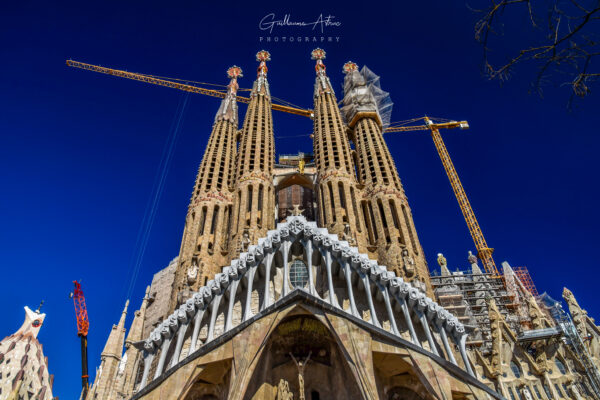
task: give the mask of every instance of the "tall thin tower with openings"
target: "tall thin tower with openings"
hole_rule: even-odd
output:
[[[242,76],[242,69],[234,65],[226,71],[230,81],[227,95],[222,101],[214,122],[211,134],[197,176],[186,220],[172,295],[170,308],[173,309],[208,279],[218,272],[221,266],[228,262],[228,232],[233,204],[230,188],[233,184],[236,149],[236,138],[238,130],[238,112],[236,98],[238,87],[237,79]]]
[[[411,211],[398,174],[389,150],[382,135],[383,124],[380,109],[387,94],[379,88],[378,78],[365,67],[360,73],[356,64],[348,61],[343,68],[345,74],[343,108],[351,140],[356,144],[357,167],[360,183],[363,188],[363,196],[360,203],[366,229],[366,238],[369,251],[375,253],[377,258],[399,276],[432,294],[427,264],[415,228]]]
[[[255,244],[260,237],[264,237],[267,231],[274,227],[274,216],[275,200],[272,179],[274,164],[274,139],[270,91],[267,79],[267,67],[266,62],[271,60],[269,52],[261,49],[256,56],[259,65],[256,78],[251,93],[251,97],[245,117],[238,151],[235,172],[234,205],[233,216],[230,233],[230,257],[234,258],[241,252],[245,251],[250,244]]]
[[[316,77],[314,89],[314,140],[313,144],[317,174],[317,182],[316,187],[319,199],[319,209],[320,224],[343,239],[365,251],[364,228],[361,224],[357,202],[358,192],[354,166],[349,142],[338,106],[336,97],[330,81],[326,73],[326,68],[323,62],[325,58],[325,51],[318,48],[311,52],[312,59],[316,61]]]

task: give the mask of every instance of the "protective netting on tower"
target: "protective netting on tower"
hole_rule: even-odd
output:
[[[345,77],[343,86],[344,92],[343,104],[341,111],[346,124],[350,123],[358,112],[376,112],[380,117],[382,124],[382,130],[384,130],[390,125],[393,103],[388,92],[382,90],[380,84],[380,77],[371,71],[367,66],[363,66],[362,71],[355,70],[348,72]]]

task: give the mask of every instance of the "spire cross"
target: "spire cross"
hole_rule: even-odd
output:
[[[354,71],[357,71],[358,69],[358,65],[355,63],[351,61],[349,61],[345,63],[343,67],[343,72],[346,74],[348,74]]]
[[[242,70],[240,67],[234,65],[227,70],[227,75],[231,80],[228,86],[229,89],[231,94],[236,94],[239,87],[237,83],[237,78],[242,77],[243,77]]]
[[[44,303],[44,300],[41,300],[40,304],[36,310],[35,312],[39,314]]]
[[[268,69],[266,65],[266,61],[270,61],[271,60],[269,51],[264,50],[260,50],[256,55],[256,60],[261,62],[260,63],[257,72],[258,76],[267,74]]]
[[[317,75],[323,75],[325,74],[326,68],[322,60],[326,58],[326,53],[323,49],[319,48],[315,48],[311,53],[311,58],[312,60],[316,60],[315,70],[316,70]]]

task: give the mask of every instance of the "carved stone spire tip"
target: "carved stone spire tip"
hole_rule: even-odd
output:
[[[227,76],[231,79],[236,79],[242,77],[243,77],[242,70],[241,68],[235,65],[234,65],[228,69],[227,72]]]
[[[353,72],[358,70],[358,65],[350,60],[343,65],[343,72],[346,74]]]
[[[256,56],[256,60],[262,62],[269,61],[271,60],[269,51],[264,50],[260,50],[262,51],[257,52]]]
[[[315,48],[311,53],[311,59],[314,60],[322,60],[326,58],[326,53],[323,49],[319,48]]]

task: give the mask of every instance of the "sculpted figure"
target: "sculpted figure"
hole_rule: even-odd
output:
[[[188,268],[187,273],[187,281],[189,285],[191,285],[196,282],[197,277],[199,268],[198,268],[197,264],[194,263],[191,267]]]
[[[293,400],[293,393],[290,391],[288,382],[282,378],[279,382],[277,390],[277,400]]]
[[[350,226],[349,224],[345,224],[344,227],[344,231],[342,237],[343,240],[348,242],[349,244],[354,246],[355,245],[355,241],[351,233]]]
[[[415,274],[415,262],[413,258],[409,255],[408,248],[407,250],[406,248],[402,250],[402,258],[404,270],[407,278],[412,278]]]
[[[309,360],[311,355],[310,351],[309,354],[305,360],[303,361],[301,360],[297,361],[291,352],[290,355],[295,363],[298,369],[298,373],[299,395],[299,400],[305,400],[304,385],[304,371]]]

